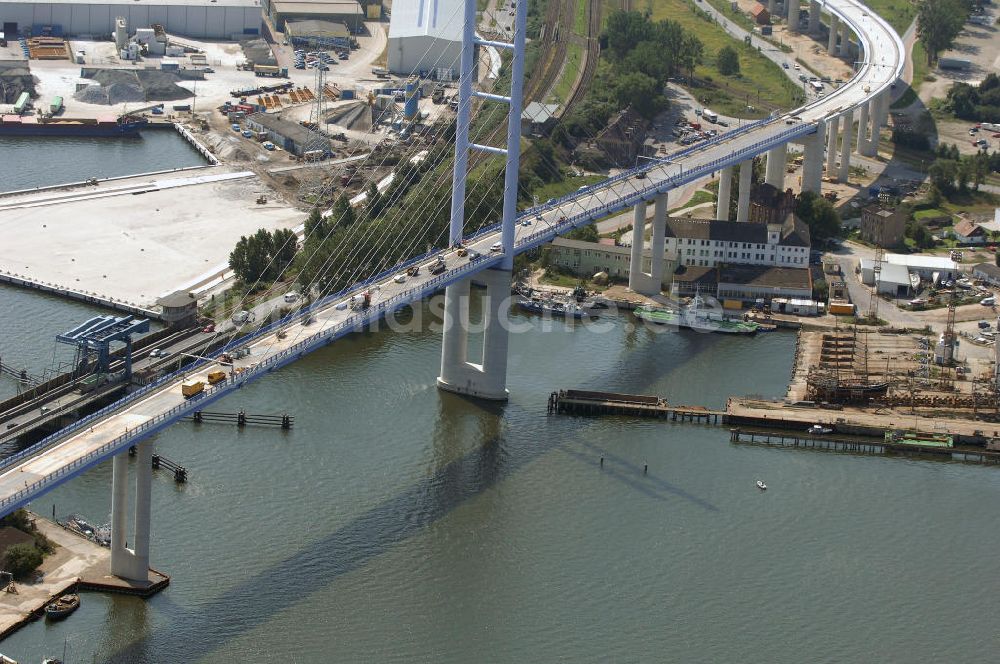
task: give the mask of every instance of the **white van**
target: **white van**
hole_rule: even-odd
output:
[[[708,121],[714,123],[718,123],[718,114],[706,108],[702,112],[702,117]]]

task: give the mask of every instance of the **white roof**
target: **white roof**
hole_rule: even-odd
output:
[[[200,6],[211,7],[215,6],[242,7],[260,7],[260,0],[101,0],[95,4],[109,5],[152,6]],[[96,0],[5,0],[12,4],[37,4],[41,5],[52,4],[65,4],[94,5]]]
[[[923,269],[946,270],[954,271],[958,268],[957,264],[949,258],[940,256],[912,255],[890,254],[885,254],[885,262],[912,268]]]
[[[393,3],[390,21],[389,38],[424,36],[452,41],[461,41],[464,18],[464,0],[398,0]]]
[[[886,261],[882,265],[879,280],[883,283],[893,283],[903,285],[910,285],[910,276],[907,266],[893,263]],[[869,270],[873,269],[874,260],[871,258],[861,258],[860,265],[862,270]]]

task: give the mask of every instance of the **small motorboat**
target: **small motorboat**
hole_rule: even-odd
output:
[[[78,608],[80,604],[80,599],[78,594],[65,594],[45,606],[45,612],[46,618],[53,620],[63,619]]]
[[[807,431],[807,433],[815,435],[824,435],[832,433],[833,429],[828,427],[824,427],[818,424],[813,424]]]
[[[762,481],[757,479],[756,484],[757,488],[761,490],[761,491],[765,491],[767,488],[766,484]]]

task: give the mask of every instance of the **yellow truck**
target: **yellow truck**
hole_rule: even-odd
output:
[[[226,373],[221,370],[215,370],[208,373],[207,376],[208,383],[212,385],[224,381],[226,378]]]
[[[182,395],[186,398],[190,398],[203,392],[205,383],[200,380],[189,380],[182,383],[181,387]]]

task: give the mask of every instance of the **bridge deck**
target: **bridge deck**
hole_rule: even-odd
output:
[[[502,258],[488,249],[501,238],[497,224],[473,236],[467,243],[485,256],[472,264],[451,250],[435,252],[407,261],[345,293],[322,300],[309,308],[316,321],[304,327],[299,314],[267,327],[246,341],[251,354],[235,364],[244,371],[239,377],[207,388],[202,398],[187,402],[180,392],[180,384],[191,377],[204,379],[209,371],[224,368],[204,360],[182,374],[173,375],[124,398],[22,452],[0,462],[0,514],[6,514],[105,459],[241,386],[389,313],[453,283],[496,265]],[[763,153],[771,148],[818,131],[814,122],[840,114],[888,88],[903,70],[903,43],[887,24],[856,0],[827,0],[824,6],[846,22],[861,39],[865,58],[854,77],[838,90],[787,115],[755,122],[677,153],[664,160],[628,172],[522,214],[520,220],[530,222],[516,227],[516,253],[536,247],[571,229]],[[439,254],[447,260],[447,272],[433,277],[426,270],[398,285],[392,277],[410,265],[426,263]],[[378,289],[373,306],[365,312],[354,312],[345,306],[351,294],[368,289]],[[277,335],[278,328],[287,331],[282,339]]]

